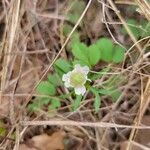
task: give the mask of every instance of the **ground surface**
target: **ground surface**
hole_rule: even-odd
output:
[[[145,0],[136,0],[132,1],[124,0],[77,0],[75,1],[69,0],[1,0],[0,4],[0,92],[0,149],[9,150],[65,150],[125,150],[146,150],[150,149],[150,58],[150,29],[142,24],[149,26],[150,18],[150,2]],[[100,61],[90,69],[93,71],[99,71],[108,66],[111,67],[111,71],[91,82],[92,86],[99,85],[101,86],[106,80],[111,78],[111,85],[116,85],[117,90],[121,91],[121,94],[116,101],[112,101],[111,97],[106,94],[101,96],[101,105],[96,114],[93,106],[94,96],[88,91],[76,112],[71,110],[71,101],[74,101],[74,95],[69,97],[62,97],[60,106],[52,111],[48,110],[49,103],[44,104],[38,111],[30,111],[29,106],[32,106],[39,96],[36,90],[37,86],[41,81],[46,80],[48,75],[54,72],[54,61],[61,58],[72,61],[73,57],[69,43],[73,38],[76,32],[79,40],[89,46],[94,43],[99,39],[103,37],[111,39],[115,43],[126,49],[124,59],[121,63],[111,64],[107,62]],[[56,97],[69,91],[62,85],[57,88]]]

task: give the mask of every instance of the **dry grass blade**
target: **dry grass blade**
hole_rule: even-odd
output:
[[[144,0],[135,0],[136,3],[139,7],[139,12],[144,15],[147,20],[150,21],[150,5],[148,1]]]
[[[140,124],[145,112],[149,105],[150,101],[150,77],[147,82],[147,84],[144,92],[141,96],[141,103],[140,108],[134,121],[135,125],[133,126],[138,126]],[[137,129],[135,128],[133,128],[130,134],[129,142],[128,142],[127,146],[127,150],[130,150],[131,145],[131,141],[136,137],[136,133]]]
[[[115,5],[112,0],[106,0],[108,1],[110,5],[113,9],[122,23],[129,35],[131,39],[134,43],[136,43],[138,44],[136,46],[140,53],[141,51],[142,53],[142,49],[140,45],[140,44],[137,43],[137,41],[136,39],[127,25],[127,24],[124,19],[121,15],[119,11]]]
[[[9,16],[7,17],[11,18],[8,23],[6,28],[9,29],[9,32],[7,36],[7,39],[4,39],[5,41],[2,43],[5,43],[5,42],[6,41],[9,41],[4,44],[3,51],[7,53],[11,53],[12,49],[14,45],[13,45],[15,41],[17,36],[16,37],[17,30],[18,32],[19,18],[20,4],[20,0],[16,0],[13,2],[9,4],[13,6],[11,8],[9,14]],[[6,85],[7,85],[7,78],[9,67],[10,61],[12,61],[12,57],[10,56],[6,57],[4,57],[3,69],[2,72],[1,87],[1,91],[3,91],[4,90]]]
[[[92,127],[107,128],[128,128],[143,129],[150,129],[150,126],[137,126],[121,125],[112,123],[98,122],[92,123],[94,122],[83,122],[67,121],[61,121],[54,120],[50,121],[28,121],[22,122],[22,125],[27,126],[32,126],[37,125],[37,126],[41,125],[39,126],[48,125],[53,126],[57,125],[64,126],[83,126]]]

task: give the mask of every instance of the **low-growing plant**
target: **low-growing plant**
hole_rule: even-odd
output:
[[[148,21],[144,20],[136,21],[138,20],[132,19],[127,19],[127,21],[126,21],[128,26],[132,33],[135,37],[136,39],[143,38],[147,36],[149,36],[150,32],[150,23]],[[121,31],[125,36],[128,35],[128,34],[124,27],[122,27]]]
[[[7,130],[6,129],[4,126],[3,120],[2,122],[0,119],[0,135],[1,137],[5,137],[6,135]]]
[[[73,111],[75,111],[80,105],[85,96],[84,96],[86,91],[92,94],[94,98],[94,102],[93,105],[96,113],[98,111],[101,105],[101,96],[106,95],[110,97],[113,103],[117,100],[121,94],[117,87],[120,81],[122,82],[124,79],[119,75],[113,75],[106,80],[103,86],[95,86],[94,81],[100,78],[105,75],[112,70],[110,64],[116,64],[121,63],[124,59],[125,49],[114,43],[108,38],[101,38],[94,43],[89,46],[79,41],[75,42],[76,43],[72,42],[71,48],[72,48],[71,52],[73,57],[72,56],[72,61],[60,58],[56,61],[54,65],[54,69],[53,73],[48,75],[47,80],[40,83],[35,91],[39,94],[39,97],[36,97],[32,103],[28,106],[30,110],[35,111],[42,109],[50,110],[55,109],[61,107],[62,103],[64,103],[64,98],[67,102],[71,97],[74,100],[70,102]],[[109,65],[98,72],[92,71],[95,65],[101,62],[105,62]],[[69,93],[63,93],[66,91],[62,90],[67,87]],[[77,88],[80,86],[80,89]],[[73,90],[74,87],[75,93]]]

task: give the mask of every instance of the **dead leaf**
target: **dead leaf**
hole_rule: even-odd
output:
[[[20,150],[36,150],[38,149],[28,147],[26,144],[20,144],[19,149]]]
[[[30,146],[33,146],[29,149],[34,150],[64,150],[64,145],[63,141],[66,134],[64,133],[66,132],[60,131],[54,133],[50,136],[46,134],[42,134],[37,136],[35,136],[29,141],[27,142],[30,143]],[[21,145],[21,148],[18,150],[28,150],[29,146],[27,145]]]

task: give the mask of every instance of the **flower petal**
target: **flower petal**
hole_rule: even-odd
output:
[[[80,64],[76,64],[74,67],[74,70],[78,71],[82,70],[82,68]]]
[[[83,66],[85,67],[82,67],[83,72],[87,75],[89,72],[89,67],[87,66]]]
[[[86,90],[85,86],[80,86],[82,87],[75,87],[75,94],[80,95],[85,95],[83,94],[87,91]]]
[[[71,73],[72,72],[68,72],[68,73],[63,75],[62,77],[62,81],[68,81],[70,77]]]
[[[73,70],[77,71],[82,72],[87,75],[89,71],[89,67],[87,66],[82,67],[80,64],[76,64],[74,68],[76,68]]]
[[[62,77],[62,81],[64,81],[68,80],[68,78],[67,74],[64,74]]]
[[[67,86],[67,88],[72,87],[68,81],[67,80],[64,84],[66,88]]]

